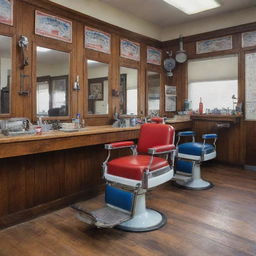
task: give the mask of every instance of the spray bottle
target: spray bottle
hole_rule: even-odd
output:
[[[203,114],[203,104],[202,99],[200,96],[199,109],[199,113],[200,115]]]

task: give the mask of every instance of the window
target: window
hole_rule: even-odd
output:
[[[200,98],[201,98],[204,105],[204,111],[210,112],[215,109],[227,111],[228,109],[231,110],[234,108],[232,96],[234,95],[237,99],[238,91],[238,59],[237,55],[231,55],[227,56],[202,59],[189,61],[188,66],[188,99],[191,103],[191,110],[197,111],[199,106]]]

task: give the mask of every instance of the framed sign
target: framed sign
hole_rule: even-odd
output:
[[[120,44],[120,56],[126,58],[131,59],[137,61],[141,60],[140,59],[140,44],[138,43],[133,42],[126,39],[121,39]]]
[[[158,49],[153,47],[147,47],[147,63],[151,64],[160,65],[161,65],[162,55],[162,54],[161,50]]]
[[[51,15],[44,13],[40,11],[36,10],[35,15],[35,34],[55,39],[63,41],[70,43],[72,43],[72,22],[68,20]]]
[[[252,31],[248,32],[242,33],[242,47],[245,48],[243,47],[248,47],[255,46],[256,44],[256,31]]]
[[[13,25],[13,0],[0,0],[0,23],[1,23],[9,25]]]
[[[200,41],[196,42],[196,53],[199,54],[207,53],[211,52],[227,50],[232,49],[232,35],[228,36],[212,39]]]
[[[111,50],[111,36],[110,34],[93,28],[87,27],[85,27],[85,48],[87,48],[102,52],[109,54],[110,54]]]
[[[100,79],[91,79],[91,82],[89,79],[89,99],[94,100],[103,100],[104,98],[104,88],[103,86],[104,80],[100,81],[95,81]]]
[[[253,53],[249,53],[245,54],[245,120],[251,120],[255,121],[256,119],[256,54],[255,52]]]

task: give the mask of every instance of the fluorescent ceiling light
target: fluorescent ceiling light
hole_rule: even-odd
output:
[[[201,12],[219,7],[221,5],[215,0],[164,0],[164,1],[180,10],[189,15]]]
[[[40,47],[38,45],[37,50],[37,52],[46,52],[51,51],[51,49]]]

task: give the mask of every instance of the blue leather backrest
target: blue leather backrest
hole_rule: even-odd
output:
[[[133,205],[134,195],[133,193],[116,188],[109,185],[106,186],[105,195],[105,201],[106,203],[114,206],[131,212],[132,210]]]
[[[205,134],[201,137],[204,139],[217,139],[218,138],[217,134]]]
[[[179,132],[178,135],[178,136],[182,137],[183,136],[195,136],[196,133],[192,131],[181,131],[183,132]]]

